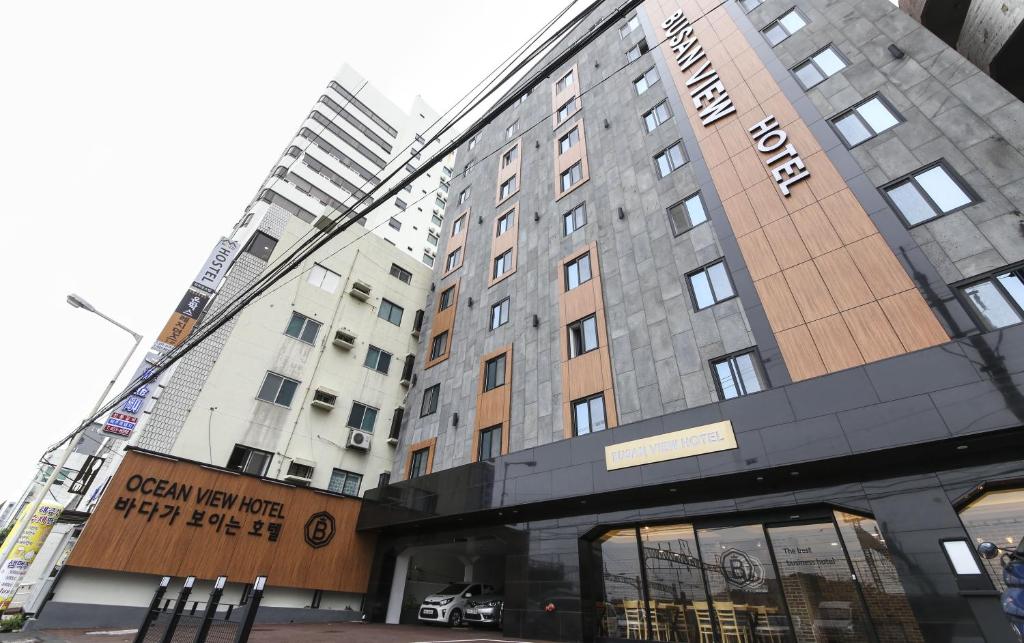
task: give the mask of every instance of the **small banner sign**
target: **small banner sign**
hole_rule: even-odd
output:
[[[605,448],[606,470],[613,470],[738,448],[730,420],[715,423],[607,446]]]

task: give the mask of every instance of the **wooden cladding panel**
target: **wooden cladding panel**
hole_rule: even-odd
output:
[[[501,425],[501,455],[508,454],[510,425],[513,349],[511,344],[483,356],[480,361],[475,420],[472,444],[471,461],[477,461],[479,453],[479,438],[481,430]],[[505,354],[504,384],[488,391],[484,391],[485,374],[487,361]]]
[[[565,128],[560,134],[556,134],[554,142],[555,184],[556,201],[569,194],[589,181],[589,164],[587,155],[585,125],[582,116],[578,116],[572,125]],[[581,179],[567,190],[561,191],[561,174],[572,167],[578,161],[581,165]],[[579,142],[563,154],[559,154],[559,140],[574,129],[579,131]]]
[[[438,290],[438,303],[442,293],[449,288],[454,287],[452,304],[446,309],[436,311],[432,323],[428,341],[426,345],[424,357],[424,369],[428,369],[448,359],[450,354],[453,340],[456,315],[459,299],[461,280],[456,280],[453,284],[441,285]],[[430,353],[434,338],[443,332],[448,332],[447,342],[444,352],[436,358],[430,359]]]
[[[499,164],[496,188],[496,207],[515,196],[519,192],[521,185],[521,164],[523,155],[522,138],[519,138],[502,148],[499,155]],[[502,198],[500,192],[501,185],[507,180],[512,177],[516,177],[516,183],[515,187],[508,196]],[[516,149],[516,156],[514,160],[502,168],[501,164],[506,153],[512,149]]]
[[[445,263],[446,268],[442,275],[442,279],[450,275],[463,266],[466,255],[466,250],[465,248],[471,221],[471,210],[467,208],[453,219],[453,227],[456,221],[462,220],[462,226],[460,231],[456,234],[450,234],[443,259]],[[459,247],[462,251],[458,261],[451,268],[447,268],[447,257]]]
[[[492,246],[490,262],[488,266],[488,287],[492,286],[507,278],[516,272],[518,257],[518,239],[520,216],[519,202],[500,210],[495,218],[492,228]],[[511,250],[511,268],[499,276],[494,275],[494,260],[508,250]],[[499,220],[511,211],[512,214],[512,223],[509,229],[499,236],[498,232]]]
[[[581,79],[579,75],[578,64],[574,64],[555,78],[552,84],[552,116],[553,127],[556,129],[564,123],[559,123],[557,112],[559,108],[572,98],[575,98],[577,102],[577,111],[582,109],[580,90]],[[561,91],[557,91],[557,82],[567,74],[570,70],[573,74],[574,83]]]

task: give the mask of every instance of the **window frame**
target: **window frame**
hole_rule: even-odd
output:
[[[578,104],[579,98],[578,96],[574,96],[558,107],[556,114],[556,121],[558,126],[568,121],[579,109],[576,105]],[[563,110],[570,106],[574,107],[568,110],[563,117]]]
[[[579,130],[579,125],[576,125],[558,139],[558,153],[560,157],[570,151],[574,147],[579,144],[582,139]],[[563,148],[562,144],[567,141],[570,143],[567,147]],[[572,135],[575,134],[575,141],[572,141]]]
[[[752,346],[708,360],[708,362],[714,382],[719,401],[731,400],[769,390],[771,386],[762,362],[758,346]],[[748,392],[743,392],[732,398],[726,398],[718,373],[716,365],[723,362],[732,362],[742,356],[748,354],[752,355],[752,362],[755,368],[755,375],[758,379],[761,389],[752,393]],[[735,372],[731,366],[730,372]],[[742,387],[746,389],[745,382]]]
[[[515,209],[514,207],[498,217],[496,224],[496,237],[500,237],[511,229],[514,224]],[[504,228],[502,227],[504,222],[506,222]]]
[[[506,140],[511,140],[519,130],[519,120],[515,119],[505,130]]]
[[[518,189],[518,179],[516,174],[514,174],[499,185],[498,198],[499,202],[506,200],[515,194]]]
[[[457,202],[457,205],[462,205],[468,200],[471,190],[471,186],[467,186],[467,187],[460,191]]]
[[[456,285],[452,285],[447,288],[442,290],[438,298],[438,313],[449,308],[455,303],[455,293]],[[451,293],[450,298],[445,296]]]
[[[394,356],[391,352],[386,351],[381,348],[371,344],[367,347],[367,353],[364,359],[363,366],[369,369],[386,376],[389,374],[391,362],[393,361]],[[374,367],[368,364],[369,357],[372,351],[377,350],[378,352]],[[387,354],[387,365],[385,370],[380,370],[381,357]]]
[[[626,19],[624,24],[620,26],[619,30],[620,40],[624,39],[634,31],[640,27],[639,17],[637,13],[634,13],[631,17]]]
[[[256,230],[252,235],[246,244],[243,251],[253,256],[266,262],[269,262],[280,240],[272,236],[261,230]],[[266,253],[266,257],[261,253],[257,253],[252,250],[260,238],[264,238],[273,242]]]
[[[510,248],[493,258],[492,267],[492,279],[496,279],[505,275],[511,271],[512,267],[512,249]],[[499,273],[499,264],[502,269]]]
[[[380,414],[380,409],[358,401],[353,400],[349,415],[346,420],[346,427],[374,434],[376,421]],[[369,429],[364,427],[367,409],[373,411],[373,419]],[[360,419],[358,425],[352,425],[353,414],[357,411],[357,407],[361,407]]]
[[[401,327],[401,323],[404,316],[404,307],[398,305],[385,298],[382,298],[380,306],[378,308],[378,313],[377,317],[386,321],[396,326]],[[398,318],[397,322],[393,320],[391,315],[396,309],[398,312]],[[383,315],[386,306],[390,307],[388,316]]]
[[[466,215],[464,214],[454,220],[452,226],[452,231],[450,237],[454,237],[461,233],[465,226]]]
[[[501,354],[486,360],[484,364],[483,383],[483,393],[489,392],[507,385],[507,379],[506,375],[507,365],[507,353],[501,353]],[[490,365],[494,364],[497,365],[500,360],[501,366],[500,370],[495,366],[493,383],[489,378]]]
[[[707,201],[703,198],[702,192],[699,190],[666,208],[666,214],[674,237],[677,237],[690,231],[700,225],[706,224],[709,220]],[[701,223],[694,224],[690,215],[690,211],[686,204],[696,198],[699,201],[703,210],[705,218]],[[672,208],[681,207],[685,214],[689,226],[684,229],[677,229],[673,216],[671,214]]]
[[[459,265],[461,256],[462,246],[458,246],[446,257],[445,264],[445,272],[453,272]]]
[[[645,36],[625,53],[628,65],[638,60],[648,53],[649,53],[650,49],[649,43],[647,43]],[[638,52],[635,58],[631,58],[631,53],[635,50]]]
[[[560,93],[571,87],[575,84],[575,72],[573,68],[571,68],[557,80],[555,84],[555,94]],[[566,82],[567,78],[569,82]]]
[[[590,257],[590,249],[582,253],[571,260],[566,262],[563,267],[563,275],[565,292],[569,292],[576,289],[589,282],[593,279],[593,263]],[[589,275],[586,280],[579,280],[579,271],[578,267],[579,263],[585,256],[587,261]],[[570,288],[570,280],[569,278],[570,268],[577,266],[577,285]]]
[[[597,322],[596,313],[592,313],[566,325],[567,337],[567,358],[571,360],[600,349],[600,334]],[[589,321],[593,322],[594,345],[588,349],[586,339],[587,337],[585,324]],[[574,350],[574,327],[579,327],[580,338],[580,342],[575,353]]]
[[[739,4],[746,14],[748,14],[763,4],[765,0],[738,0]],[[753,6],[749,6],[747,5],[753,1]]]
[[[1024,262],[1016,262],[996,269],[984,272],[951,284],[951,288],[960,302],[982,332],[988,332],[1000,330],[1024,324],[1024,304],[1018,303],[1015,297],[1007,291],[1005,287],[998,279],[998,275],[1024,272]],[[990,325],[972,302],[964,290],[969,287],[979,284],[986,282],[993,284],[999,293],[1016,313],[1021,321],[1004,326],[996,327]],[[1024,283],[1024,274],[1021,279]]]
[[[877,92],[839,112],[827,119],[829,124],[847,149],[852,149],[874,139],[882,134],[891,130],[906,122],[905,118],[881,92]],[[876,131],[857,110],[862,106],[876,99],[881,103],[892,117],[896,119],[896,124],[882,131]],[[838,125],[837,121],[851,115],[855,116],[866,130],[873,134],[857,143],[851,144]]]
[[[513,163],[517,160],[519,145],[515,144],[509,148],[502,154],[501,161],[501,168],[504,168]]]
[[[686,151],[681,139],[667,146],[654,155],[653,160],[657,176],[659,180],[666,178],[676,171],[687,165],[691,161]],[[672,158],[669,152],[671,149],[678,146],[683,160],[681,164],[670,168],[666,174],[662,174],[660,165],[658,159],[663,155],[669,162],[670,166],[672,163]]]
[[[421,400],[420,417],[426,417],[437,412],[439,404],[440,386],[440,382],[424,389],[423,395]]]
[[[810,20],[795,5],[784,11],[776,18],[760,30],[761,34],[765,39],[769,46],[774,48],[810,24]],[[804,23],[798,30],[792,32],[782,23],[782,19],[791,13],[795,13]],[[773,26],[777,26],[782,29],[785,36],[781,39],[773,43],[766,32]]]
[[[573,434],[573,437],[577,437],[608,430],[608,425],[607,402],[604,398],[604,392],[602,391],[594,394],[571,400],[570,405],[571,426]],[[576,410],[578,405],[585,404],[588,406],[588,417],[593,418],[591,402],[599,397],[602,402],[602,409],[604,429],[593,430],[594,422],[591,420],[586,433],[580,433],[577,421],[577,415]]]
[[[710,309],[719,304],[737,297],[736,287],[731,275],[728,265],[724,256],[716,259],[694,270],[690,271],[685,274],[686,285],[689,293],[694,312],[697,312]],[[701,273],[705,274],[713,296],[716,301],[706,306],[699,306],[692,284],[691,277]],[[712,282],[710,277],[707,273],[709,269],[720,264],[723,266],[731,291],[731,295],[722,299],[718,299]]]
[[[648,91],[661,80],[660,75],[657,70],[656,66],[653,66],[638,77],[633,80],[633,87],[636,94],[638,96],[642,95]],[[639,90],[638,83],[642,80],[647,84],[646,88],[642,91]],[[654,71],[655,78],[653,82],[651,82],[647,79],[647,75]]]
[[[563,213],[562,218],[563,218],[562,225],[563,236],[569,236],[587,224],[586,202],[582,201],[574,207]],[[577,214],[577,210],[581,211],[582,215],[582,223],[576,226]],[[571,220],[573,224],[573,228],[571,231],[567,230],[566,222]]]
[[[313,267],[310,268],[309,273],[306,280],[307,284],[320,289],[331,294],[335,293],[341,284],[340,275],[333,271],[318,263],[314,263]],[[323,277],[317,284],[312,281],[314,271],[318,269],[324,272]],[[323,284],[328,276],[333,276],[335,281],[333,289],[325,288]]]
[[[802,90],[807,91],[823,83],[830,78],[851,65],[850,61],[834,43],[830,43],[816,51],[806,58],[789,69]],[[817,56],[830,49],[844,64],[843,68],[830,75],[826,75],[821,67],[814,59]],[[823,78],[810,86],[805,86],[799,75],[797,74],[797,70],[802,68],[808,64],[813,65],[818,72]]]
[[[259,477],[265,477],[268,469],[274,458],[274,453],[269,451],[252,447],[239,443],[235,443],[231,453],[229,455],[228,462],[229,464],[237,450],[245,450],[246,454],[245,460],[240,469],[231,468],[226,465],[225,469],[238,472],[244,475],[251,475]],[[251,456],[255,453],[267,457],[261,473],[248,472],[245,470]]]
[[[407,479],[410,480],[430,474],[430,457],[432,446],[427,446],[412,451],[409,455],[409,467]],[[417,471],[417,462],[422,462],[422,471]]]
[[[431,338],[430,355],[429,360],[436,360],[448,354],[448,347],[450,331],[445,330]],[[435,354],[434,350],[437,345],[438,339],[443,339],[441,346],[441,352]]]
[[[315,345],[319,332],[323,325],[322,323],[301,313],[293,310],[284,334],[289,337],[310,345]],[[292,325],[293,320],[297,317],[302,318],[303,322],[299,330],[298,335],[293,335],[288,332]],[[316,331],[312,339],[307,341],[304,337],[307,326],[311,323],[316,326]]]
[[[491,305],[490,309],[489,330],[493,331],[509,322],[510,312],[510,296],[507,296],[496,303]],[[497,308],[499,323],[495,325],[495,312]]]
[[[477,437],[477,461],[492,460],[502,455],[502,438],[503,424],[497,424],[479,430]],[[491,436],[489,442],[491,446],[490,454],[484,457],[483,453],[484,437],[485,433]],[[496,444],[492,434],[497,433],[497,441]],[[494,454],[494,445],[497,444],[497,454]]]
[[[973,190],[953,167],[943,157],[879,187],[881,193],[886,202],[900,219],[904,226],[910,229],[929,223],[964,209],[980,204],[984,201],[977,192]],[[940,166],[952,182],[960,188],[970,200],[966,203],[948,211],[942,210],[923,186],[917,181],[916,176]],[[932,217],[916,223],[911,223],[889,195],[889,191],[909,182],[913,183],[926,202],[937,214]]]
[[[559,175],[559,185],[562,194],[565,194],[583,182],[583,171],[582,159],[577,161]],[[573,175],[573,171],[578,169],[579,178],[565,186],[565,181],[566,177],[571,179]]]
[[[331,477],[328,482],[328,486],[327,490],[332,493],[336,493],[347,496],[359,497],[359,491],[361,487],[364,476],[358,473],[342,469],[336,467],[332,469]],[[336,475],[340,473],[344,476],[341,484],[339,490],[335,491],[331,490],[331,486],[334,482]],[[352,477],[357,480],[355,493],[349,493],[344,490],[348,482]]]
[[[396,230],[396,231],[400,231],[402,227],[402,222],[395,217],[390,217],[388,223],[389,227]]]
[[[263,379],[257,393],[256,399],[262,401],[286,408],[290,408],[296,392],[301,384],[301,381],[283,375],[274,371],[267,370]],[[281,381],[278,385],[272,400],[260,397],[267,380],[271,376],[278,377]],[[285,382],[293,382],[295,385],[287,404],[283,404],[278,401],[283,386]]]
[[[647,111],[641,114],[641,121],[647,134],[651,134],[673,117],[673,113],[668,103],[668,99],[664,99],[652,107]],[[663,120],[659,120],[658,108],[663,107],[667,115]],[[648,122],[648,116],[654,116],[655,125],[652,129]],[[684,159],[685,157],[685,149],[684,151]]]
[[[413,276],[412,272],[407,270],[393,262],[389,271],[390,276],[394,277],[403,283],[410,284]]]

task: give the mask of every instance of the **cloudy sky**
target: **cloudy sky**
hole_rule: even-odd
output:
[[[0,502],[19,496],[43,448],[81,422],[132,344],[132,337],[99,318],[64,303],[71,291],[144,336],[143,347],[150,345],[218,237],[229,231],[335,71],[346,61],[403,108],[418,94],[441,113],[558,11],[563,1],[520,0],[498,20],[493,3],[468,0],[375,2],[292,0],[286,3],[264,1],[148,3],[90,2],[8,3],[0,26],[0,179],[3,195],[1,236],[5,299],[11,311],[0,334],[0,401],[9,418],[0,435]]]

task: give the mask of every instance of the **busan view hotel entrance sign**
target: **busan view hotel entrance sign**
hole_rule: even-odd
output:
[[[659,462],[738,448],[730,420],[715,423],[607,446],[605,448],[606,470],[612,470]]]

